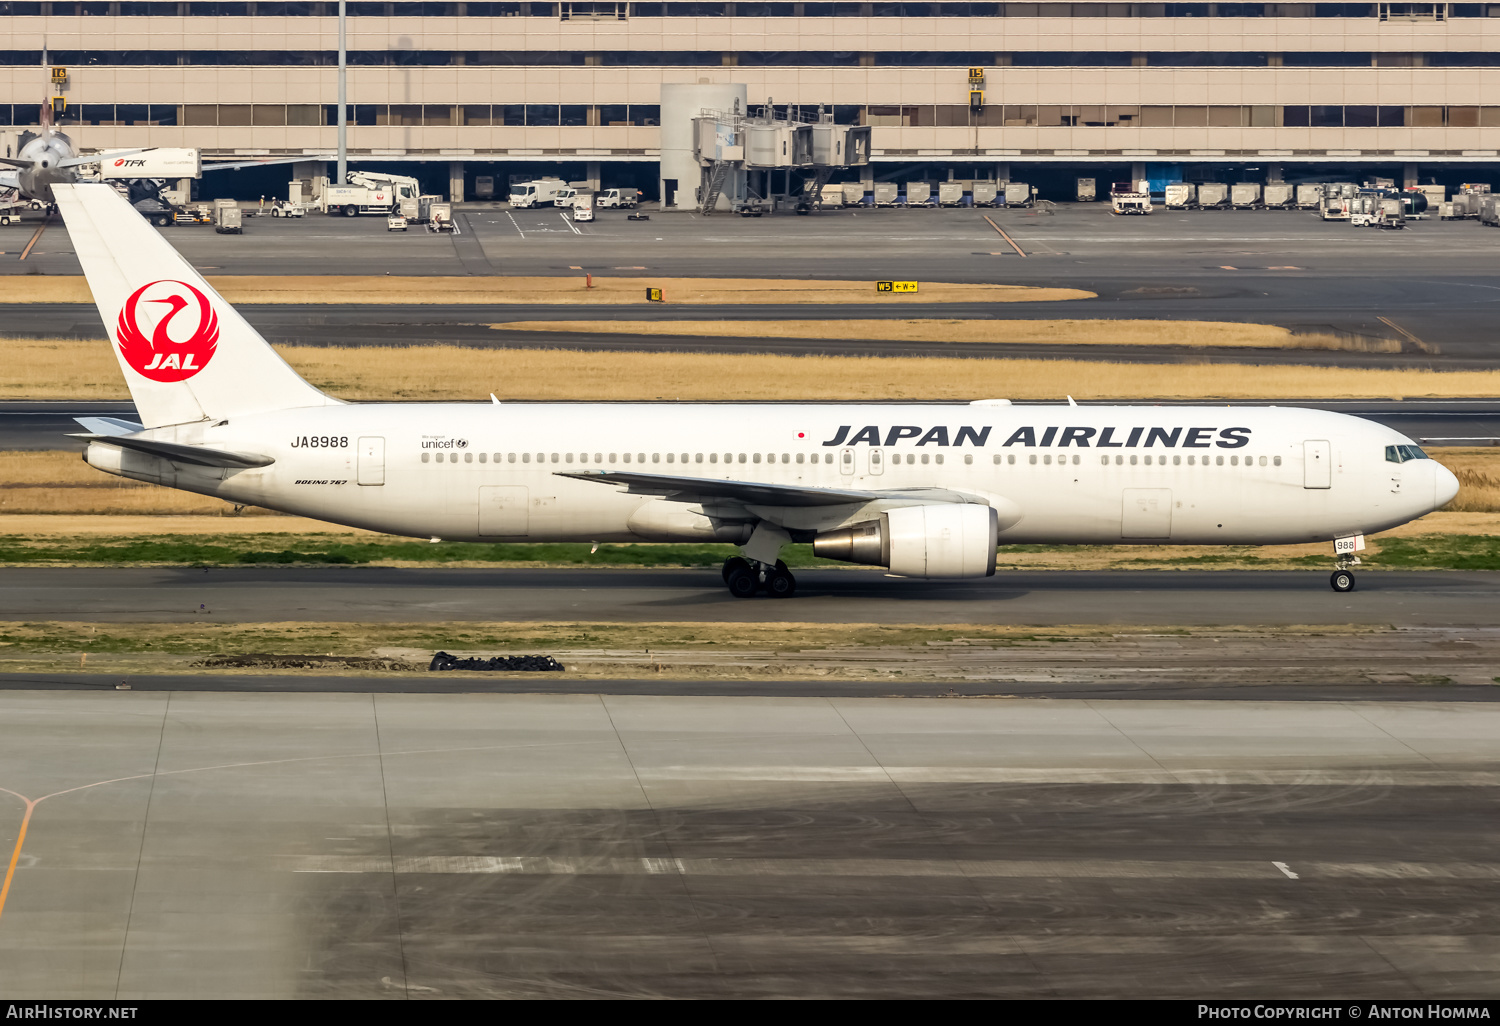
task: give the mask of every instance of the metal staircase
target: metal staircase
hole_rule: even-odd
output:
[[[699,213],[706,216],[713,212],[726,180],[732,168],[731,162],[725,161],[715,161],[710,166],[702,192]]]

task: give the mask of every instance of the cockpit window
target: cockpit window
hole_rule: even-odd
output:
[[[1396,463],[1402,463],[1413,460],[1431,459],[1420,447],[1413,445],[1394,445],[1385,447],[1385,461]]]

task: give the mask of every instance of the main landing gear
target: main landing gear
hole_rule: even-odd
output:
[[[751,598],[761,589],[769,596],[775,598],[788,598],[795,594],[796,581],[782,560],[777,560],[774,566],[736,556],[725,561],[722,570],[722,576],[731,593],[737,598]]]
[[[1352,570],[1342,567],[1333,572],[1330,578],[1330,583],[1333,590],[1340,593],[1352,592],[1355,587],[1355,577]]]

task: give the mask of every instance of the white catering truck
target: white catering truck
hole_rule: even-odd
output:
[[[370,188],[358,185],[341,185],[329,183],[323,190],[320,200],[321,209],[328,214],[341,214],[352,217],[361,214],[371,214],[388,215],[396,205],[395,193],[390,188]]]
[[[512,184],[510,191],[510,205],[514,208],[528,208],[549,205],[554,205],[559,192],[568,188],[567,183],[559,178],[545,178],[537,180]]]

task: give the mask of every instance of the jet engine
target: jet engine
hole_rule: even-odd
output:
[[[904,576],[926,578],[962,578],[991,576],[995,573],[999,523],[998,513],[993,507],[974,504],[936,504],[895,508],[882,513],[879,518],[815,536],[814,555],[840,561],[888,567],[892,572]]]

